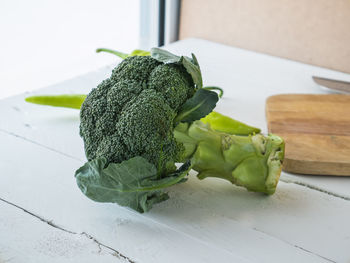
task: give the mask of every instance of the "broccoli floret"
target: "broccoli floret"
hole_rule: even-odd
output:
[[[171,107],[176,110],[180,107],[187,98],[193,95],[194,89],[190,89],[187,87],[193,87],[193,82],[190,76],[185,72],[184,68],[175,64],[164,64],[156,67],[151,73],[149,81],[150,88],[154,89],[163,95],[163,97]]]
[[[148,56],[135,56],[133,57],[129,57],[124,60],[112,71],[111,80],[115,82],[119,82],[121,80],[135,81],[143,83],[147,83],[150,75],[156,66],[163,64]]]
[[[173,120],[176,114],[159,94],[159,93],[152,89],[145,89],[138,96],[131,100],[126,105],[125,110],[121,112],[119,121],[116,124],[116,136],[121,139],[122,143],[127,146],[128,159],[135,156],[141,156],[145,158],[159,169],[162,169],[167,162],[172,163],[172,167],[175,171],[174,161],[180,153],[181,148],[178,147],[173,135]],[[116,151],[115,156],[120,155]]]
[[[80,134],[84,141],[86,155],[89,161],[102,157],[107,158],[107,163],[118,163],[136,156],[141,156],[157,167],[159,174],[166,174],[176,169],[174,163],[184,151],[182,144],[177,143],[173,134],[174,120],[181,105],[194,94],[195,86],[191,77],[181,65],[170,65],[161,63],[150,57],[136,56],[127,58],[114,69],[110,78],[104,81],[88,95],[81,108]]]

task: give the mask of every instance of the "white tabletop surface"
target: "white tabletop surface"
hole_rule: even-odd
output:
[[[295,175],[283,173],[275,194],[269,197],[249,192],[220,179],[206,179],[200,182],[195,176],[195,172],[191,172],[188,182],[169,188],[170,200],[155,206],[149,213],[141,214],[114,204],[95,203],[84,196],[76,186],[74,172],[85,160],[82,141],[78,133],[79,118],[78,111],[26,104],[23,99],[28,93],[0,101],[0,262],[207,262],[350,262],[350,178],[341,177]],[[178,54],[195,53],[200,63],[205,85],[216,85],[224,88],[225,94],[215,110],[247,123],[260,127],[266,132],[265,101],[268,96],[283,93],[327,93],[312,81],[311,76],[316,75],[350,81],[350,75],[197,39],[189,39],[166,46],[168,50]],[[87,93],[110,74],[111,66],[29,94]]]

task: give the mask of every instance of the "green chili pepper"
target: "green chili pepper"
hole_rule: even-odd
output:
[[[48,95],[32,96],[25,98],[26,103],[27,102],[36,104],[53,106],[58,107],[63,107],[76,109],[80,109],[82,104],[86,98],[87,95],[81,94],[74,94],[68,95]]]
[[[127,58],[130,55],[128,54],[114,50],[104,48],[100,48],[96,50],[96,53],[104,52],[108,53],[113,54],[123,59]]]
[[[134,50],[129,54],[128,54],[114,50],[105,48],[100,48],[96,50],[97,53],[104,52],[112,54],[117,56],[123,59],[124,59],[131,56],[150,56],[150,52],[149,51],[139,50],[138,49]]]
[[[205,117],[200,120],[205,124],[209,124],[212,129],[218,131],[223,132],[234,135],[247,135],[260,133],[261,130],[257,128],[250,126],[238,121],[231,118],[223,115],[217,112],[212,112]]]

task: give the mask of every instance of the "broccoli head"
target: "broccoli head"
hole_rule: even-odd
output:
[[[148,56],[133,56],[126,59],[114,69],[110,78],[104,81],[88,95],[81,108],[80,134],[84,141],[86,155],[89,161],[101,157],[107,158],[107,163],[118,163],[140,155],[157,167],[159,174],[176,170],[174,163],[181,155],[183,151],[182,145],[176,142],[173,133],[174,126],[173,122],[181,105],[195,93],[195,86],[190,75],[183,66],[175,64],[164,64]]]

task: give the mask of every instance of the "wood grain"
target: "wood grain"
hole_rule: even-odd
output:
[[[266,112],[269,132],[277,134],[283,137],[286,142],[286,152],[284,166],[284,170],[289,172],[305,174],[336,175],[345,176],[350,175],[350,96],[337,94],[324,95],[286,94],[273,96],[268,98],[266,104]]]

